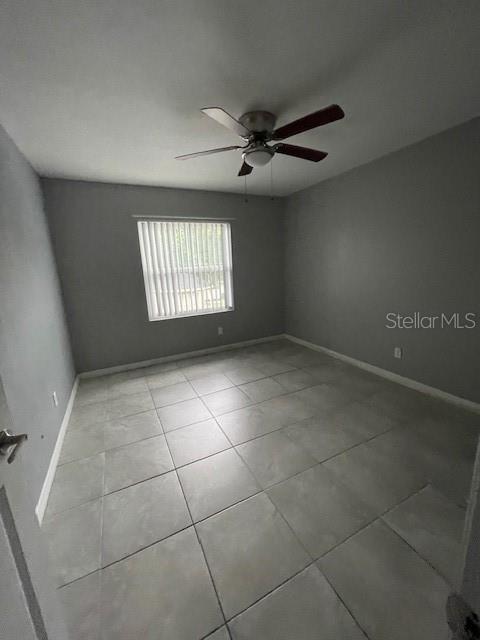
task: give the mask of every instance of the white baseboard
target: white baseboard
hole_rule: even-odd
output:
[[[148,366],[205,355],[218,352],[232,350],[253,345],[272,341],[283,338],[284,334],[270,336],[217,346],[157,358],[148,360],[125,364],[101,369],[84,372],[78,375],[81,378],[87,378],[96,377]]]
[[[311,349],[328,355],[338,359],[399,384],[442,400],[471,411],[480,414],[480,404],[474,402],[457,396],[414,380],[359,360],[316,344],[296,337],[288,334],[284,334],[284,338]]]
[[[43,520],[48,500],[55,474],[59,458],[65,435],[68,425],[73,406],[78,387],[79,380],[78,375],[75,379],[67,405],[57,438],[54,449],[40,495],[35,511],[40,526]]]

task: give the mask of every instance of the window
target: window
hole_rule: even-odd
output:
[[[214,313],[232,310],[233,305],[231,234],[230,224],[223,222],[208,222],[149,220],[139,220],[138,230],[149,318],[151,321],[172,318]]]

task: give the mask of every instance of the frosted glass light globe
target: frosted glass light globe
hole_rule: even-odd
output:
[[[244,160],[249,166],[254,167],[259,167],[264,166],[270,162],[273,156],[272,153],[263,148],[259,148],[243,154]]]

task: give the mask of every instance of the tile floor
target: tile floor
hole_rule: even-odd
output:
[[[478,417],[394,384],[287,341],[281,340],[253,347],[81,381],[43,525],[49,543],[72,640],[248,640],[404,640],[435,640],[448,637],[444,612],[445,600],[456,579],[465,509],[479,428]]]

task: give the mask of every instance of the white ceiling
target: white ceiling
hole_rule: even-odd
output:
[[[236,116],[258,107],[273,112],[282,124],[336,101],[347,113],[346,119],[288,140],[328,151],[328,159],[318,164],[278,155],[273,162],[274,190],[277,195],[286,195],[474,117],[480,113],[480,0],[221,0],[2,0],[0,8],[0,121],[41,175],[224,191],[243,191],[243,179],[236,176],[242,160],[238,151],[182,162],[174,160],[175,155],[237,143],[238,138],[198,111],[203,106],[221,106]],[[250,193],[270,194],[270,167],[256,170],[248,182]]]

